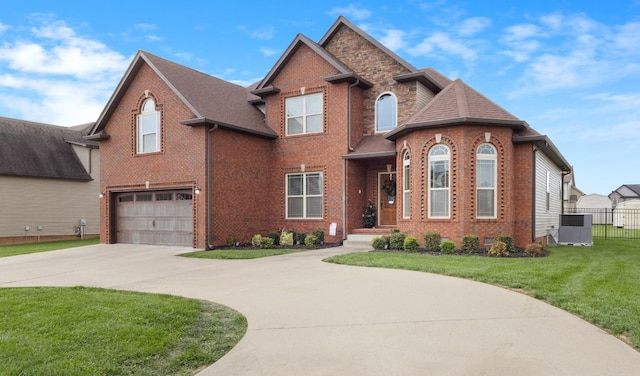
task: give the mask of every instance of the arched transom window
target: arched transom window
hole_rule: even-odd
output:
[[[429,218],[448,218],[450,205],[450,152],[448,147],[441,144],[437,144],[429,152],[428,174],[429,178],[429,209]]]
[[[156,110],[156,105],[153,99],[149,98],[143,103],[141,112],[137,117],[137,153],[147,153],[160,151],[160,112]]]

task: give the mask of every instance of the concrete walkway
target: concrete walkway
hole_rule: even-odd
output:
[[[203,371],[201,375],[597,375],[640,375],[640,353],[594,326],[570,314],[529,297],[497,287],[460,279],[418,272],[342,266],[320,262],[324,257],[358,250],[343,247],[251,260],[209,260],[182,258],[173,255],[190,250],[186,248],[121,245],[98,245],[45,253],[0,258],[0,287],[35,286],[72,286],[79,285],[172,294],[214,301],[231,307],[246,315],[249,325],[247,334],[233,350],[216,363]]]

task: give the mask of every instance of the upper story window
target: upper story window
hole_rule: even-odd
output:
[[[397,123],[397,101],[395,96],[390,93],[382,93],[376,101],[376,132],[382,132],[389,131],[395,128]]]
[[[485,143],[478,147],[476,156],[477,172],[476,184],[477,196],[477,218],[496,218],[496,196],[497,192],[496,188],[497,182],[497,152],[493,145]]]
[[[450,152],[448,147],[439,143],[433,147],[429,152],[428,174],[429,178],[429,198],[428,202],[429,208],[429,218],[448,218],[450,205]]]
[[[290,219],[323,218],[323,174],[320,172],[312,172],[310,173],[295,173],[286,175],[286,195],[287,200],[286,217]]]
[[[311,94],[286,98],[286,135],[294,135],[312,133],[319,133],[323,131],[323,93],[315,93]]]
[[[155,100],[149,98],[143,103],[141,113],[137,117],[137,125],[136,129],[137,135],[137,154],[161,151],[160,150],[160,111],[156,110]]]
[[[408,151],[405,151],[403,158],[403,218],[410,218],[410,198],[411,194],[410,189],[410,155]]]

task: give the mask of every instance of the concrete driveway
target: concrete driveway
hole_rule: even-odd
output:
[[[209,300],[229,306],[245,314],[249,324],[247,334],[233,350],[200,374],[207,375],[634,375],[640,374],[640,353],[596,327],[570,314],[529,297],[497,287],[460,279],[417,272],[343,266],[320,262],[326,256],[357,251],[343,247],[251,260],[209,260],[182,258],[174,256],[191,248],[120,245],[96,245],[86,247],[0,259],[0,287],[35,286],[71,286],[80,285],[178,295]]]

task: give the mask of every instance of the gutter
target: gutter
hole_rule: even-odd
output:
[[[537,183],[536,176],[536,155],[539,149],[536,145],[533,146],[532,161],[532,183],[533,181],[532,188],[532,222],[531,241],[533,242],[535,241],[536,223],[536,181]]]
[[[352,93],[352,88],[360,84],[360,79],[357,79],[353,84],[349,85],[348,90],[348,151],[353,153],[354,149],[352,145],[352,108],[351,110],[352,104],[352,98],[351,91]]]
[[[347,203],[347,196],[346,191],[347,187],[346,176],[346,159],[343,158],[342,163],[342,230],[342,241],[346,240],[347,236],[347,230],[346,219],[347,215],[346,211]],[[348,118],[348,128],[347,126],[348,135],[347,139],[348,153],[354,151],[352,144],[352,88],[358,86],[360,83],[360,79],[356,79],[356,81],[348,87]]]

